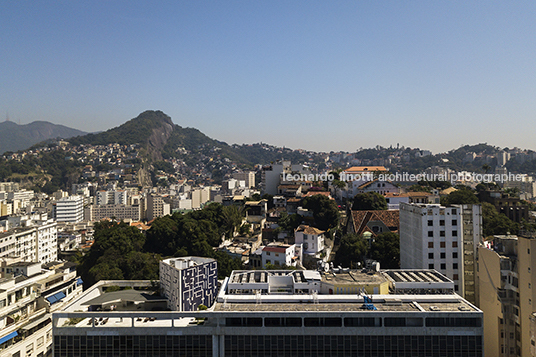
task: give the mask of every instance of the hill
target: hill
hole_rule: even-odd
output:
[[[76,136],[88,134],[86,132],[60,125],[44,121],[36,121],[29,124],[19,125],[13,122],[7,122],[0,123],[0,153],[2,154],[7,151],[11,151],[15,152],[20,150],[24,150],[37,143],[51,139],[60,138],[67,139]]]
[[[104,132],[71,138],[69,142],[73,145],[87,144],[98,145],[106,145],[112,143],[118,143],[123,145],[138,144],[144,149],[143,156],[151,162],[160,161],[164,159],[178,158],[192,164],[203,161],[203,157],[212,157],[217,156],[228,159],[238,164],[250,166],[260,163],[274,161],[278,159],[291,159],[295,160],[299,158],[306,159],[304,155],[297,154],[289,149],[285,151],[265,150],[254,145],[231,146],[224,142],[210,138],[196,128],[185,128],[173,123],[170,117],[161,111],[147,110],[136,117],[117,127]]]

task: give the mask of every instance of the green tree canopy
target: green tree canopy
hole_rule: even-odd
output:
[[[478,204],[479,200],[473,191],[473,190],[465,186],[460,186],[457,190],[452,192],[448,195],[441,198],[441,205],[447,206],[445,205],[462,204]]]
[[[353,201],[352,210],[387,210],[388,206],[385,197],[375,192],[368,192],[366,193],[358,194],[354,197]]]
[[[518,224],[510,220],[507,216],[503,214],[498,212],[494,206],[490,203],[484,202],[482,205],[483,234],[485,238],[486,237],[494,235],[504,235],[508,233],[513,234],[517,234],[519,228]]]
[[[379,234],[371,245],[368,255],[368,257],[375,260],[379,262],[382,269],[400,269],[400,240],[398,234],[390,232],[385,233]]]
[[[320,229],[326,231],[329,229],[338,227],[339,222],[340,218],[340,214],[336,202],[323,195],[314,195],[305,198],[303,202],[303,207],[313,212],[314,221],[316,226]]]
[[[367,252],[367,243],[364,238],[360,235],[352,234],[347,234],[341,238],[340,246],[336,253],[334,261],[334,265],[339,265],[343,267],[356,267],[358,262],[363,262],[365,256]]]

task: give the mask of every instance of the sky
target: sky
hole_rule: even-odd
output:
[[[319,151],[353,151],[362,147],[400,145],[443,152],[469,144],[486,143],[496,146],[535,149],[536,85],[536,2],[532,1],[268,1],[77,1],[22,1],[0,1],[0,121],[9,120],[22,124],[43,120],[90,132],[106,130],[118,126],[146,110],[161,110],[180,126],[197,128],[210,137],[229,143],[268,143],[273,145]]]

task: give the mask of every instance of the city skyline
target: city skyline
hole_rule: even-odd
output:
[[[0,30],[4,50],[0,58],[0,112],[14,122],[23,124],[43,120],[90,132],[106,130],[118,126],[148,109],[163,110],[177,125],[196,128],[211,137],[232,144],[264,142],[273,145],[319,151],[354,151],[360,147],[402,145],[442,152],[467,144],[486,142],[494,146],[532,148],[529,126],[536,113],[533,57],[535,25],[532,20],[536,6],[530,2],[476,4],[470,3],[385,2],[381,3],[273,2],[268,3],[228,2],[162,2],[157,6],[140,2],[94,2],[87,4],[54,1],[50,3],[6,2],[0,4]]]

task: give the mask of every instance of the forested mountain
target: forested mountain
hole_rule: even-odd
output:
[[[50,139],[61,138],[65,139],[86,134],[85,132],[60,125],[53,124],[45,121],[36,121],[29,124],[21,125],[8,121],[0,123],[0,155],[7,151],[13,151],[13,152],[26,149],[37,143]]]

